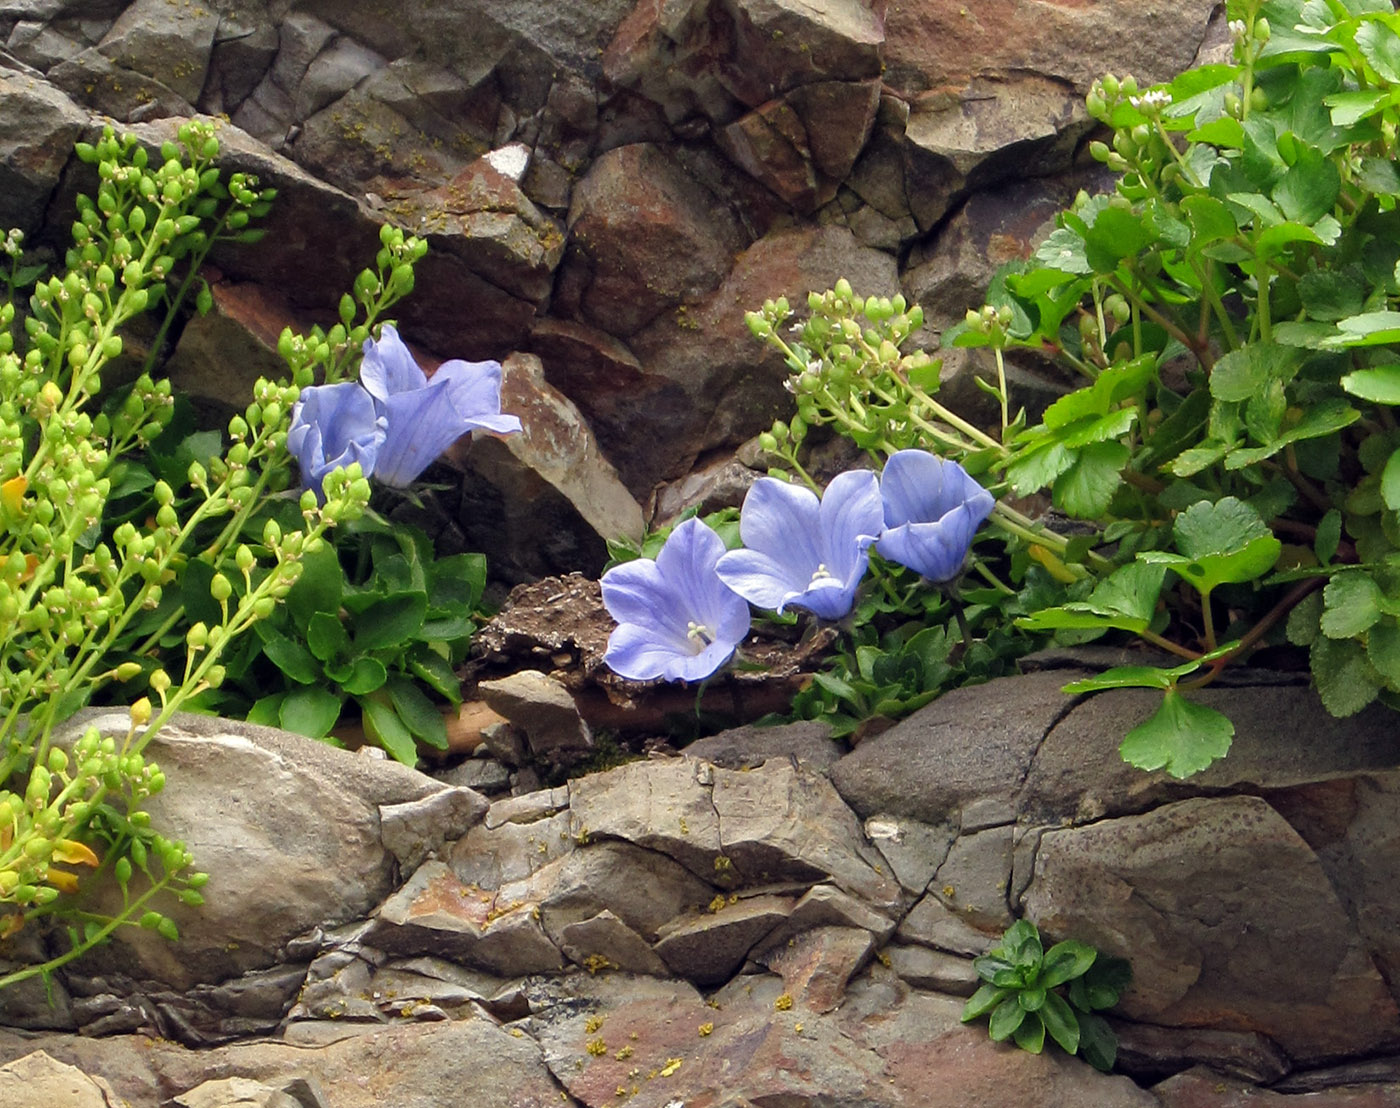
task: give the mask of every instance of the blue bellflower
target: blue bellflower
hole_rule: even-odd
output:
[[[942,583],[959,576],[975,533],[994,507],[995,499],[956,462],[943,460],[923,450],[902,450],[889,457],[880,480],[885,529],[874,549],[883,557],[914,570],[932,583]]]
[[[293,409],[291,424],[286,441],[287,449],[299,462],[303,487],[314,491],[319,500],[325,500],[321,482],[330,470],[359,463],[365,477],[374,471],[387,432],[387,419],[377,412],[371,396],[355,382],[340,383],[303,388]]]
[[[455,359],[443,363],[430,380],[414,360],[393,326],[385,324],[378,341],[366,340],[360,372],[361,384],[373,398],[376,410],[388,419],[388,431],[376,463],[375,478],[385,485],[407,487],[423,470],[461,436],[476,429],[505,433],[521,431],[520,418],[500,412],[501,364],[494,361],[471,363]]]
[[[741,508],[740,533],[745,549],[728,552],[719,561],[716,572],[731,589],[759,607],[781,612],[791,605],[806,608],[822,619],[837,620],[851,611],[855,591],[868,566],[868,549],[881,531],[883,516],[877,476],[872,472],[854,469],[834,477],[820,500],[812,491],[775,478],[760,478],[749,491]]]
[[[688,519],[676,527],[654,560],[639,559],[613,567],[601,579],[602,600],[618,625],[610,637],[604,660],[618,675],[635,680],[664,679],[695,682],[711,675],[729,659],[750,628],[748,603],[727,588],[716,575],[714,566],[726,549],[718,534],[697,519]]]

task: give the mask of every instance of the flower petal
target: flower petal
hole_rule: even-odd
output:
[[[889,528],[908,523],[935,522],[960,505],[969,504],[979,523],[991,512],[995,502],[993,497],[956,462],[944,460],[926,451],[906,450],[897,452],[889,458],[879,481],[884,505],[884,522]]]
[[[830,482],[822,498],[819,516],[823,549],[822,561],[831,575],[854,588],[869,562],[865,552],[883,530],[884,514],[878,476],[872,471],[854,470],[841,473]]]
[[[781,612],[789,600],[802,595],[810,581],[810,573],[805,580],[793,574],[789,566],[757,550],[741,549],[728,552],[719,559],[715,571],[726,586],[745,600],[760,608]]]
[[[366,339],[360,370],[360,381],[370,394],[381,401],[393,395],[423,388],[427,383],[426,374],[418,365],[392,325],[386,323],[381,329],[379,341]]]
[[[820,511],[820,503],[815,493],[806,488],[773,478],[764,477],[757,480],[747,493],[741,509],[740,534],[745,548],[765,554],[788,568],[788,575],[806,582],[822,560],[822,550],[818,543]]]
[[[950,580],[960,573],[972,539],[980,522],[965,504],[949,513],[938,523],[908,524],[887,530],[876,545],[877,551],[884,557],[914,570],[934,583]]]
[[[658,635],[656,627],[625,623],[617,626],[611,634],[604,658],[605,663],[621,676],[633,680],[651,680],[668,676],[669,672],[686,652],[683,645]]]
[[[373,472],[385,439],[387,424],[385,418],[377,413],[373,399],[358,383],[342,382],[334,384],[304,388],[293,410],[286,448],[298,461],[304,486],[322,496],[322,481],[329,471],[358,462],[366,476]]]

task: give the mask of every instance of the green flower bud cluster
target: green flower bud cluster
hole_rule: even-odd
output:
[[[804,323],[791,323],[793,312],[786,298],[771,300],[744,318],[752,334],[780,351],[791,372],[784,386],[794,397],[796,416],[779,421],[759,438],[759,446],[801,473],[797,455],[810,428],[830,425],[876,455],[924,442],[929,428],[943,418],[944,409],[929,395],[937,390],[940,362],[922,350],[905,353],[901,348],[924,324],[922,309],[902,297],[858,297],[843,278],[829,291],[808,295],[808,317]]]
[[[380,249],[377,253],[375,267],[362,270],[353,281],[353,292],[343,296],[338,307],[340,321],[327,331],[317,326],[305,337],[285,328],[279,339],[278,351],[291,370],[293,383],[300,388],[317,383],[318,373],[324,384],[345,380],[355,367],[374,326],[387,310],[414,289],[414,265],[427,253],[427,242],[405,233],[400,229],[387,224],[380,228]]]

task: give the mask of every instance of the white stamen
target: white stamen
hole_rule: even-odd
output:
[[[714,643],[714,633],[705,625],[692,621],[688,621],[687,630],[687,638],[695,642],[703,649]]]
[[[833,576],[828,570],[824,563],[820,563],[812,575],[812,584],[822,579],[829,579]]]

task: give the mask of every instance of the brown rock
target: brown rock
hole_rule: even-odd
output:
[[[741,967],[751,951],[791,913],[794,902],[791,898],[760,894],[727,904],[715,911],[676,920],[661,929],[655,949],[672,972],[703,987],[717,985],[727,981]]]

